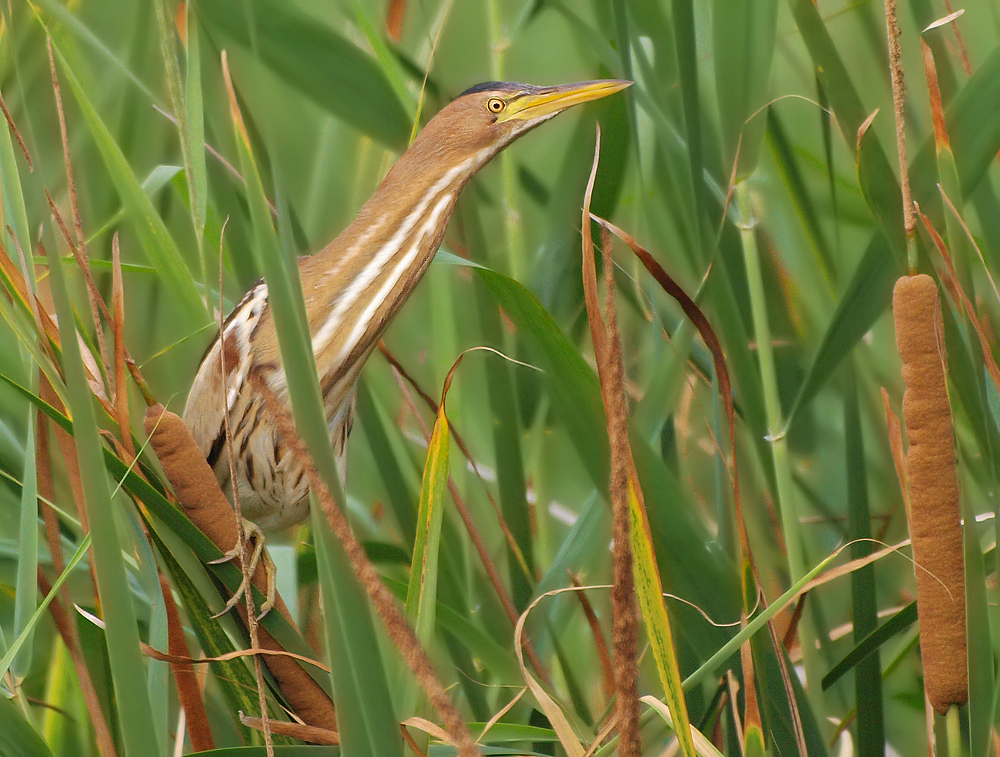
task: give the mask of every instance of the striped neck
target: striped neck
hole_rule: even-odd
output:
[[[484,150],[463,158],[446,170],[434,172],[407,153],[400,158],[355,219],[335,240],[302,264],[302,276],[313,349],[325,397],[337,383],[349,387],[367,356],[425,271],[441,242],[459,194],[474,173],[491,157],[492,150]]]

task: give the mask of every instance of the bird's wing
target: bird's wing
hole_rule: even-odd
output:
[[[201,363],[185,405],[183,417],[203,453],[221,481],[228,480],[228,467],[215,465],[221,460],[225,444],[224,412],[232,411],[240,394],[248,389],[247,378],[251,365],[250,345],[252,335],[267,307],[267,286],[261,281],[256,284],[230,314],[220,335],[209,348]],[[225,377],[221,359],[225,357]]]

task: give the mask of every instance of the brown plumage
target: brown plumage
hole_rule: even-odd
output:
[[[300,262],[300,275],[326,414],[343,476],[347,438],[353,421],[355,385],[361,368],[380,337],[416,285],[438,249],[461,190],[478,170],[518,137],[571,106],[613,94],[631,83],[611,80],[545,87],[497,81],[472,87],[444,108],[427,124],[348,227],[326,247]],[[260,391],[253,387],[265,385],[287,404],[287,388],[264,282],[260,282],[239,302],[203,358],[185,406],[184,419],[230,499],[233,494],[223,412],[228,407],[233,440],[236,483],[244,516],[265,531],[289,527],[308,515],[308,482],[295,455],[287,454],[286,446],[268,414]]]

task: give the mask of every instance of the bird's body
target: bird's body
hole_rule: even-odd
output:
[[[448,105],[426,125],[347,228],[318,253],[300,260],[300,276],[327,420],[343,474],[346,442],[353,421],[355,384],[364,362],[425,271],[441,243],[461,191],[476,172],[514,139],[570,106],[616,92],[628,84],[610,80],[547,88],[495,82],[474,87]],[[185,407],[184,418],[230,499],[234,496],[224,415],[228,409],[234,452],[232,462],[243,515],[266,532],[301,523],[308,513],[308,485],[302,467],[284,445],[259,387],[265,386],[281,401],[288,403],[287,387],[265,283],[261,280],[239,303],[202,359]]]

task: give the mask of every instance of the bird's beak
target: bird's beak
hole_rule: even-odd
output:
[[[539,91],[524,94],[512,99],[503,113],[498,117],[497,121],[518,120],[529,120],[557,113],[576,105],[599,99],[620,91],[634,84],[626,80],[595,80],[544,88]]]

